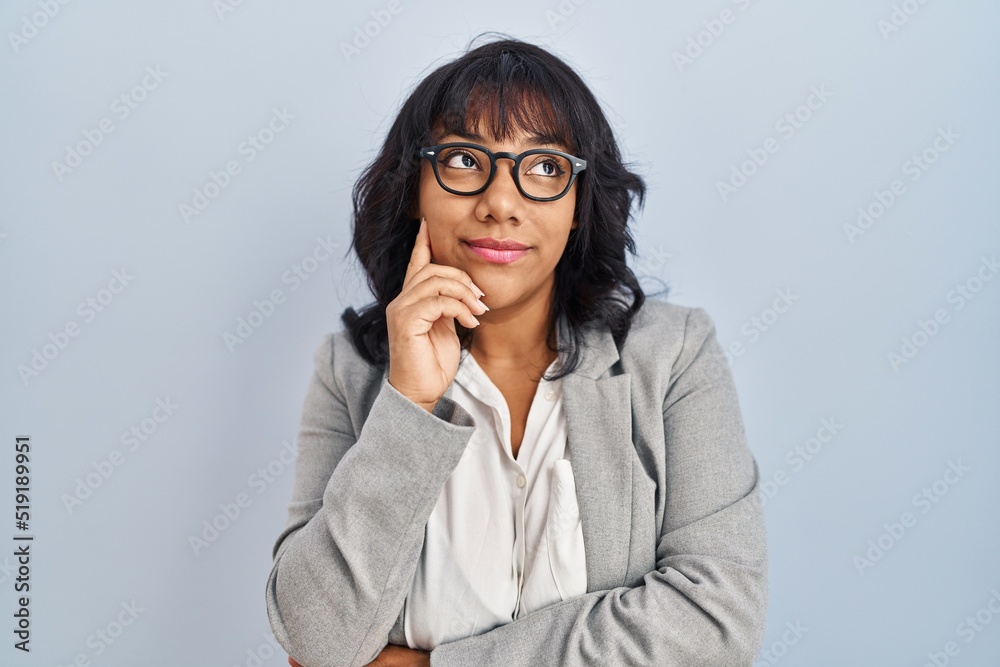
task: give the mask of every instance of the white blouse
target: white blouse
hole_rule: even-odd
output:
[[[445,395],[469,411],[477,426],[460,461],[447,481],[426,525],[423,548],[404,608],[404,632],[409,647],[431,650],[438,645],[485,632],[541,608],[586,592],[585,552],[572,468],[566,452],[566,425],[562,405],[561,379],[554,382],[539,381],[516,460],[512,454],[510,413],[504,397],[468,351],[463,349],[455,380]],[[545,372],[551,372],[559,360],[555,360]]]

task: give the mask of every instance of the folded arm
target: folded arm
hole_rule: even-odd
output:
[[[767,554],[763,513],[758,497],[759,470],[748,448],[731,370],[715,337],[714,324],[705,311],[697,307],[689,312],[682,349],[671,371],[663,405],[667,473],[664,524],[656,551],[656,569],[645,576],[642,585],[589,593],[554,604],[482,634],[440,645],[431,652],[431,667],[537,667],[605,665],[675,667],[751,666],[763,639],[767,600]]]
[[[333,374],[333,335],[327,336],[314,354],[316,369],[308,388],[302,413],[294,486],[288,521],[273,548],[273,565],[266,585],[266,604],[270,625],[279,644],[305,667],[360,667],[371,662],[388,643],[388,636],[408,593],[422,547],[425,525],[447,479],[456,466],[475,428],[471,416],[451,399],[441,398],[432,414],[408,400],[385,380],[357,439],[343,394]]]

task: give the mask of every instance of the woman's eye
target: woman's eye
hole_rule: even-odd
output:
[[[540,161],[533,166],[530,171],[534,172],[536,175],[547,176],[558,176],[562,174],[559,163],[552,159],[546,159]]]
[[[448,167],[460,169],[468,169],[475,168],[478,164],[476,159],[468,153],[453,152],[445,156],[442,162]]]

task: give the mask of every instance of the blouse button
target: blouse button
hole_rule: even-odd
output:
[[[548,390],[545,394],[545,399],[549,401],[553,401],[555,399],[556,395],[554,391]]]
[[[517,485],[520,489],[524,487],[526,483],[526,479],[524,475],[523,474],[518,476],[517,481]]]

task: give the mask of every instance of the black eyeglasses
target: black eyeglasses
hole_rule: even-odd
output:
[[[513,160],[513,177],[518,190],[524,197],[536,201],[550,201],[559,199],[568,192],[577,175],[587,167],[586,161],[561,151],[547,148],[532,149],[519,154],[508,152],[493,152],[478,144],[462,142],[452,142],[420,149],[420,156],[431,161],[437,181],[444,190],[457,195],[475,195],[484,191],[492,181],[497,171],[496,160],[502,158]]]

